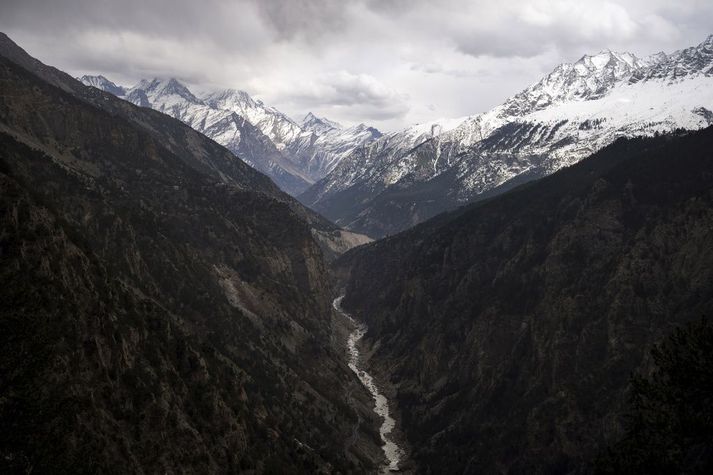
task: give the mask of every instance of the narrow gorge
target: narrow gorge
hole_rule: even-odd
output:
[[[396,420],[390,415],[388,399],[379,389],[372,375],[365,370],[361,355],[358,346],[359,342],[366,333],[368,328],[365,324],[356,321],[346,312],[341,307],[342,295],[333,300],[333,307],[336,312],[348,320],[353,329],[349,335],[346,346],[348,358],[348,366],[358,377],[361,382],[374,399],[374,411],[382,421],[379,432],[383,444],[382,448],[387,461],[386,465],[382,468],[381,473],[401,471],[399,465],[406,454],[394,439],[392,435],[396,426]]]

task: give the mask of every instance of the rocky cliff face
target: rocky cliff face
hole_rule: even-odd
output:
[[[381,138],[348,156],[333,171],[302,194],[299,199],[337,223],[377,238],[401,231],[438,213],[506,190],[517,184],[546,175],[577,162],[621,137],[649,136],[682,128],[696,130],[713,124],[713,42],[712,36],[700,44],[684,50],[640,59],[631,54],[606,51],[557,66],[551,73],[489,111],[463,119],[422,124]]]
[[[400,419],[413,450],[413,457],[424,473],[566,473],[586,469],[600,446],[617,439],[621,433],[621,409],[626,399],[630,372],[649,368],[648,349],[676,325],[713,312],[713,165],[710,152],[713,141],[713,127],[688,135],[619,141],[572,167],[498,197],[438,217],[401,234],[352,251],[337,261],[336,269],[347,288],[343,306],[369,324],[368,338],[381,371],[396,385]]]
[[[0,382],[0,424],[7,429],[0,436],[1,471],[148,473],[165,472],[284,472],[289,467],[310,472],[369,471],[379,463],[378,435],[370,423],[369,398],[333,346],[329,284],[320,247],[314,238],[326,225],[221,146],[166,115],[138,107],[80,83],[33,59],[3,35],[0,39]]]

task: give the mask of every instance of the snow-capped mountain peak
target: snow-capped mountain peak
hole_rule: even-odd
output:
[[[342,125],[338,123],[322,117],[318,117],[311,112],[309,112],[303,119],[301,124],[303,129],[307,131],[311,131],[319,135],[335,129],[343,129]]]
[[[140,90],[144,92],[151,102],[169,102],[173,97],[173,101],[181,99],[196,104],[203,104],[203,102],[190,91],[187,86],[175,78],[154,78],[150,80],[143,79],[129,91]]]
[[[661,51],[657,53],[655,53],[643,59],[643,62],[650,66],[656,64],[662,63],[667,60],[669,56],[665,53],[665,52]]]
[[[713,35],[709,35],[707,39],[698,45],[677,51],[669,55],[661,53],[652,56],[649,67],[633,74],[629,82],[634,83],[644,80],[665,80],[669,82],[675,82],[687,77],[700,75],[707,76],[713,76]]]
[[[233,111],[244,117],[272,140],[281,151],[298,136],[302,133],[302,129],[297,123],[275,108],[267,106],[260,101],[253,99],[247,92],[231,89],[227,89],[209,94],[203,98],[207,104],[214,108]]]
[[[302,123],[304,124],[313,122],[317,122],[321,120],[315,115],[311,112],[308,112],[303,119]]]
[[[668,54],[660,53],[641,59],[630,53],[607,50],[580,57],[576,62],[559,64],[550,73],[489,111],[463,119],[428,122],[385,136],[345,159],[329,175],[306,191],[301,199],[335,222],[347,224],[350,229],[378,235],[397,231],[487,192],[545,175],[576,162],[619,138],[668,132],[680,128],[695,130],[713,124],[713,35],[700,44]]]
[[[646,67],[647,63],[630,53],[622,53],[606,50],[594,55],[585,55],[574,63],[564,63],[558,66],[549,74],[536,83],[514,96],[502,105],[508,115],[521,115],[543,109],[559,103],[575,100],[593,100],[603,96],[619,81]]]
[[[109,80],[105,77],[101,75],[85,75],[76,79],[86,85],[94,87],[105,91],[117,96],[122,96],[126,94],[126,89],[116,84]]]
[[[308,113],[302,126],[277,109],[251,97],[247,92],[236,89],[226,89],[213,92],[201,97],[194,95],[185,84],[175,78],[162,78],[144,79],[128,90],[120,87],[101,76],[84,76],[82,82],[122,97],[126,100],[142,107],[150,107],[180,120],[230,149],[248,163],[272,177],[285,190],[295,194],[314,181],[321,178],[353,150],[380,137],[380,131],[362,124],[345,129],[340,124]]]
[[[241,108],[248,107],[259,107],[259,101],[255,101],[247,92],[236,89],[229,88],[222,90],[216,91],[209,94],[204,97],[206,102],[213,106],[232,104],[239,104]]]
[[[297,123],[274,107],[265,105],[263,101],[252,97],[249,93],[241,90],[228,88],[207,94],[204,98],[205,102],[214,107],[227,110],[232,110],[239,113],[251,112],[246,115],[254,115],[261,116],[265,114],[278,116],[284,120],[297,126]]]
[[[367,132],[374,135],[377,138],[383,135],[379,130],[373,127],[367,125],[363,123],[361,123],[357,125],[346,130],[353,130],[357,132]]]
[[[707,75],[713,74],[713,35],[709,35],[707,39],[697,46],[684,49],[680,54],[680,61],[688,68],[694,71],[700,72]]]

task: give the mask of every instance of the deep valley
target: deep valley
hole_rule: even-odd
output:
[[[502,34],[486,41],[440,31],[426,46],[393,46],[399,35],[378,36],[384,25],[404,21],[415,38],[443,13],[454,26],[459,15],[431,5],[357,1],[335,7],[329,2],[239,2],[238,13],[219,0],[185,14],[186,3],[127,5],[120,10],[79,0],[73,6],[8,4],[2,15],[21,24],[23,8],[38,9],[47,25],[90,15],[91,41],[69,28],[84,48],[65,48],[72,75],[34,58],[5,33],[0,38],[0,473],[133,474],[167,473],[322,474],[528,474],[713,473],[713,111],[713,36],[678,50],[646,56],[608,50],[559,65],[521,91],[468,116],[423,122],[388,132],[382,124],[466,99],[428,85],[427,102],[415,107],[411,97],[356,69],[380,67],[385,77],[419,75],[412,92],[449,75],[448,84],[487,84],[504,71],[516,72],[607,36],[593,33],[580,43],[555,35],[557,46],[542,50],[537,34],[511,43]],[[542,25],[547,14],[528,4],[506,29],[513,35],[522,19]],[[453,57],[438,48],[456,48],[458,61],[490,65],[492,71],[447,68]],[[232,74],[263,95],[254,95],[219,82]],[[103,36],[94,24],[122,25],[133,17],[129,30]],[[358,34],[350,30],[348,15],[368,15]],[[513,64],[503,65],[506,46],[518,49]],[[337,61],[342,69],[319,71],[321,61]],[[194,50],[207,44],[212,54],[196,59]],[[266,89],[280,105],[280,110],[263,100]],[[133,57],[139,43],[151,54]],[[146,38],[139,33],[146,23],[154,28]],[[221,34],[222,16],[234,20]],[[265,66],[290,73],[265,74]],[[115,49],[100,56],[105,41]],[[98,66],[76,74],[83,63]],[[334,34],[333,44],[316,40]]]

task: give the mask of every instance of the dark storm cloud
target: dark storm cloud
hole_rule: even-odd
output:
[[[177,76],[199,87],[239,87],[288,112],[300,116],[307,110],[335,114],[334,119],[348,121],[373,120],[387,129],[430,118],[432,114],[459,116],[475,113],[490,107],[535,80],[561,62],[572,61],[605,48],[630,51],[642,56],[661,50],[668,51],[698,43],[713,31],[713,3],[709,0],[622,0],[618,1],[572,0],[505,0],[498,2],[475,0],[113,0],[0,0],[0,28],[34,55],[74,74],[102,72],[125,85],[146,76]]]
[[[23,29],[43,33],[53,33],[70,34],[85,31],[133,32],[164,38],[171,38],[187,40],[198,38],[210,39],[215,44],[230,48],[236,45],[230,38],[249,38],[236,27],[244,27],[253,9],[248,2],[243,5],[222,0],[205,0],[195,1],[171,0],[2,0],[2,24],[4,28]],[[240,14],[240,8],[244,9],[245,16]]]
[[[354,2],[346,1],[342,2],[329,0],[295,0],[291,1],[258,1],[256,4],[262,17],[281,39],[291,39],[297,36],[313,39],[321,37],[324,33],[333,33],[342,30],[348,22],[348,11],[349,5]]]

